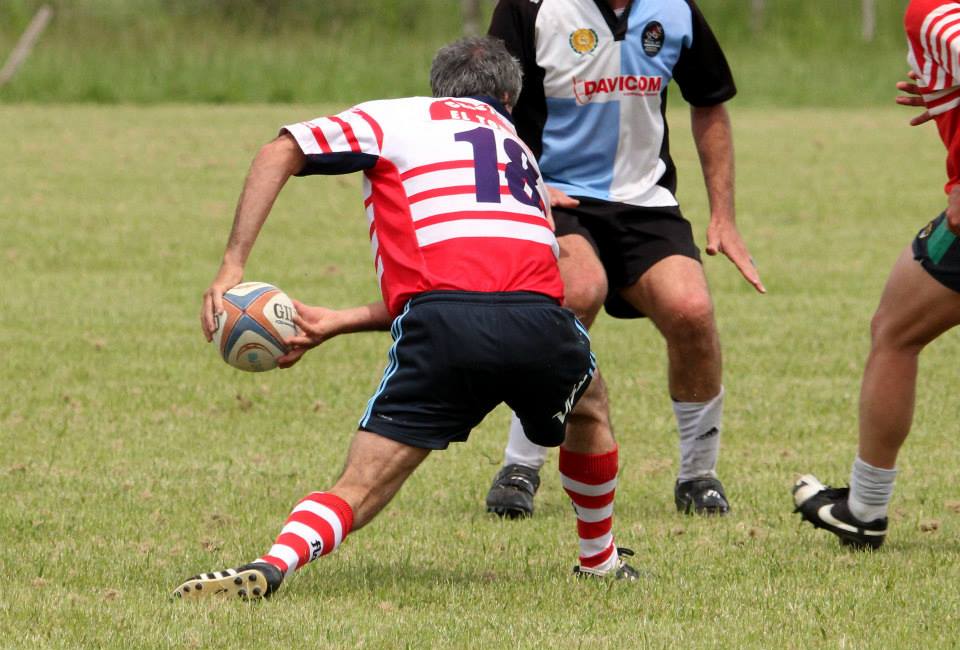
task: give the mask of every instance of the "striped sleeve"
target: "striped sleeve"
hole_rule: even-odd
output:
[[[925,14],[919,27],[919,44],[922,51],[923,63],[919,72],[928,90],[935,91],[950,88],[957,85],[960,78],[960,17],[960,2],[943,2]]]
[[[283,126],[280,133],[289,133],[294,137],[307,159],[305,167],[298,175],[303,176],[317,174],[343,174],[372,168],[377,162],[383,148],[383,131],[378,122],[361,105],[338,114]]]

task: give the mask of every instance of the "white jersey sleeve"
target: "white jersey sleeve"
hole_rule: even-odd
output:
[[[383,145],[383,131],[377,122],[372,119],[361,104],[338,114],[283,126],[280,133],[289,132],[296,140],[307,159],[306,167],[297,175],[328,174],[341,174],[368,169],[374,166],[382,151]]]

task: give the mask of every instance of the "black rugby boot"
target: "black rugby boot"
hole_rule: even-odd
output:
[[[868,522],[859,521],[850,511],[848,504],[849,487],[843,488],[834,488],[823,485],[815,476],[807,474],[801,477],[791,489],[795,505],[795,511],[800,513],[802,519],[811,523],[814,527],[826,530],[837,536],[843,545],[849,546],[856,550],[878,549],[884,542],[887,530],[888,519],[884,517]]]
[[[486,498],[486,504],[487,512],[494,513],[501,517],[513,519],[533,516],[534,507],[534,497],[540,484],[539,470],[518,464],[511,464],[502,468],[495,477]]]
[[[697,479],[676,482],[674,491],[675,501],[678,512],[686,514],[709,515],[726,515],[730,510],[730,506],[725,494],[722,483],[717,478],[710,477]]]
[[[188,600],[206,598],[238,598],[244,600],[257,600],[268,597],[278,590],[281,585],[283,578],[281,571],[273,565],[261,562],[255,562],[233,569],[196,575],[182,583],[173,592],[173,598]]]

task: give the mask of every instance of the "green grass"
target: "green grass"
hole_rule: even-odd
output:
[[[68,0],[54,3],[57,15],[16,78],[0,91],[0,101],[127,103],[188,102],[275,102],[358,101],[371,98],[429,94],[428,73],[436,49],[461,34],[459,5],[447,0],[369,0],[359,3],[348,0],[325,0],[316,4],[278,0],[171,1],[147,0]],[[11,49],[39,3],[29,0],[17,0],[0,7],[0,61]]]
[[[57,15],[16,78],[0,90],[0,102],[186,103],[193,102],[221,103],[358,102],[367,99],[428,93],[427,74],[435,49],[462,34],[460,3],[453,0],[331,0],[312,3],[283,0],[11,0],[0,4],[0,62],[5,58],[40,3],[50,2]],[[894,84],[907,70],[902,22],[904,0],[878,0],[876,39],[867,44],[860,39],[860,3],[852,0],[770,0],[760,30],[751,29],[750,3],[745,0],[701,0],[700,5],[729,57],[740,91],[737,103],[750,106],[860,106],[890,103]],[[483,9],[488,16],[494,3],[487,1]]]
[[[252,375],[231,370],[204,343],[198,327],[199,297],[216,270],[243,175],[255,150],[285,122],[324,113],[338,106],[109,107],[0,106],[0,179],[0,337],[5,343],[0,375],[0,646],[27,648],[281,647],[788,648],[948,647],[959,637],[958,502],[955,380],[958,336],[949,334],[924,353],[915,430],[902,456],[888,545],[876,554],[851,554],[792,515],[788,489],[797,473],[813,471],[828,481],[845,482],[855,447],[855,408],[870,316],[891,263],[918,228],[942,208],[943,151],[933,130],[906,127],[906,110],[733,110],[738,152],[739,220],[770,293],[756,296],[725,260],[707,259],[723,339],[728,397],[721,468],[735,511],[723,520],[688,519],[674,513],[671,493],[677,454],[662,342],[648,323],[599,319],[593,340],[611,392],[622,462],[615,528],[619,543],[637,550],[636,564],[651,574],[638,585],[580,583],[569,575],[577,553],[573,519],[551,457],[533,521],[505,523],[486,517],[481,503],[504,444],[507,413],[497,410],[468,442],[429,458],[382,515],[333,554],[306,568],[269,603],[171,604],[167,594],[186,575],[247,560],[266,550],[294,501],[335,479],[353,428],[386,360],[387,335],[363,334],[331,340],[291,371]],[[273,282],[305,301],[343,307],[377,298],[356,177],[294,179],[281,197],[248,266],[248,278]],[[683,204],[702,243],[705,200],[683,110],[671,113]]]

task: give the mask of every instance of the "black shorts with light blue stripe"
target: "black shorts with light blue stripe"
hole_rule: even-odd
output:
[[[432,291],[412,298],[394,322],[391,332],[394,340],[388,355],[388,363],[379,386],[360,421],[360,428],[414,447],[443,450],[452,442],[465,441],[473,428],[500,403],[505,403],[518,415],[530,440],[544,446],[557,446],[563,442],[566,417],[589,384],[596,367],[587,333],[572,312],[548,296],[530,292],[490,292]]]

